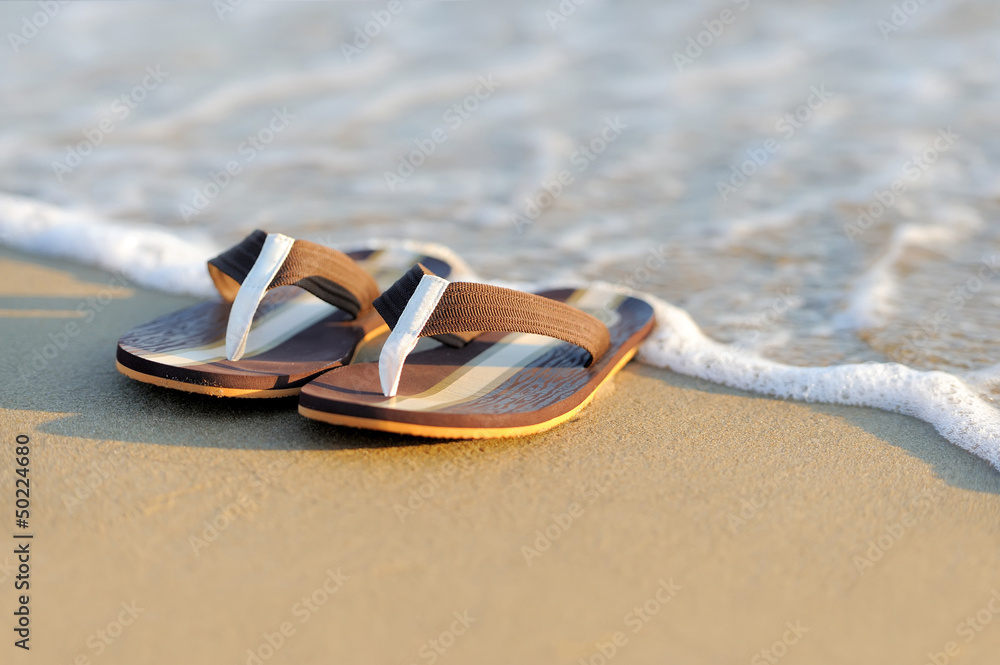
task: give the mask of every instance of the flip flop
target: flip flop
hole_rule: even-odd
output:
[[[305,384],[322,373],[348,362],[364,342],[388,331],[385,323],[370,305],[380,292],[379,282],[390,285],[416,260],[430,262],[437,269],[450,274],[453,266],[444,260],[406,249],[366,249],[344,253],[319,244],[259,230],[208,262],[209,273],[223,300],[195,305],[162,317],[126,332],[118,342],[117,369],[123,374],[138,381],[184,391],[219,396],[252,398],[296,395]]]
[[[450,282],[417,265],[373,303],[392,330],[381,350],[378,362],[359,362],[322,375],[301,389],[298,412],[309,418],[339,425],[436,438],[479,438],[523,435],[543,431],[570,419],[590,402],[599,387],[631,359],[642,339],[649,334],[655,321],[650,304],[605,288],[551,290],[534,294],[477,283]],[[434,334],[481,331],[457,349],[436,342],[417,339]],[[594,311],[609,323],[605,324],[586,310]]]

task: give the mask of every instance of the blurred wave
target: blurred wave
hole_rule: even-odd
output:
[[[372,237],[445,242],[486,278],[544,282],[602,280],[656,295],[687,313],[705,334],[746,358],[802,368],[899,362],[914,370],[947,372],[988,409],[951,433],[982,423],[1000,389],[997,328],[1000,301],[998,137],[1000,6],[981,0],[922,4],[908,14],[891,2],[589,2],[568,12],[558,3],[402,3],[394,13],[387,3],[237,3],[221,14],[210,4],[68,3],[49,16],[39,3],[0,3],[0,26],[7,37],[0,53],[0,241],[146,275],[145,282],[167,290],[205,292],[199,266],[208,255],[258,227],[345,246]],[[671,365],[708,377],[691,358]]]

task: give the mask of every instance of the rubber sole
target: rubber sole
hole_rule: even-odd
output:
[[[252,399],[278,398],[296,396],[301,392],[302,386],[292,388],[272,389],[252,389],[230,388],[204,385],[185,382],[143,373],[125,366],[121,362],[116,360],[116,367],[120,373],[132,379],[148,384],[196,394],[203,394],[218,397],[228,397]],[[389,330],[388,326],[384,323],[370,331],[357,343],[347,364],[354,362],[360,351],[373,340],[377,339]]]
[[[178,381],[141,373],[125,366],[116,360],[116,367],[120,373],[130,378],[144,383],[191,393],[203,394],[218,397],[259,398],[275,398],[296,396],[301,392],[301,387],[268,390],[228,388],[202,385]]]
[[[545,422],[524,426],[501,428],[464,428],[424,425],[394,421],[370,419],[326,412],[304,407],[300,404],[298,408],[300,415],[315,420],[348,427],[430,438],[461,439],[499,438],[530,435],[548,430],[572,418],[589,405],[601,387],[624,367],[634,356],[638,349],[634,347],[624,355],[586,398],[583,402],[569,411]]]

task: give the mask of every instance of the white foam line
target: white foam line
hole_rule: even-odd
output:
[[[32,199],[0,193],[0,243],[29,253],[70,259],[114,272],[122,271],[129,280],[139,285],[167,292],[213,297],[217,294],[205,267],[207,261],[226,247],[205,237],[186,238],[169,229],[148,224],[111,222],[85,211],[74,211]],[[435,257],[452,265],[451,280],[479,281],[478,276],[465,261],[449,248],[440,244],[400,239],[374,238],[360,244],[367,247],[382,249],[399,249]],[[328,246],[338,246],[335,236],[313,239]]]
[[[796,367],[782,364],[732,349],[705,336],[687,312],[654,297],[644,296],[656,310],[657,328],[640,349],[638,358],[641,362],[739,389],[782,398],[810,402],[870,407],[912,416],[930,424],[944,437],[954,444],[987,461],[1000,471],[1000,411],[983,400],[960,379],[944,372],[915,370],[896,363],[875,363],[821,367]]]
[[[906,250],[914,246],[936,247],[960,241],[982,224],[977,214],[955,206],[951,212],[955,217],[949,225],[925,225],[905,224],[896,228],[884,253],[855,283],[848,298],[846,309],[835,317],[835,324],[843,330],[866,330],[881,326],[893,310],[891,301],[897,290],[898,284],[895,268]]]
[[[887,249],[872,266],[861,275],[852,288],[848,298],[846,309],[835,316],[835,323],[838,328],[846,330],[863,330],[875,328],[882,324],[891,311],[891,297],[896,293],[897,285],[894,268],[909,244],[907,239],[914,227],[910,225],[904,225],[895,229]]]
[[[949,442],[985,460],[1000,472],[1000,410],[979,396],[974,387],[957,377],[944,372],[915,370],[897,363],[873,363],[809,367],[790,366],[763,358],[745,350],[718,342],[706,336],[686,311],[659,298],[618,285],[595,282],[588,285],[644,299],[654,307],[657,328],[640,347],[636,359],[641,363],[746,391],[781,398],[808,402],[868,407],[910,416],[928,423]],[[543,283],[537,284],[508,283],[502,285],[529,291],[568,285]],[[968,375],[985,383],[1000,369],[1000,364]]]
[[[66,209],[26,198],[0,194],[0,243],[31,253],[71,259],[100,267],[111,272],[122,272],[129,281],[148,287],[167,291],[210,297],[216,293],[205,268],[206,261],[220,251],[220,247],[204,236],[182,237],[167,229],[146,224],[112,222],[86,212]]]
[[[362,244],[366,247],[381,249],[400,249],[436,258],[449,264],[452,270],[448,278],[451,281],[482,281],[475,271],[456,253],[448,247],[435,243],[401,239],[371,238]]]
[[[978,396],[964,380],[943,372],[914,370],[892,362],[822,367],[798,367],[780,364],[707,338],[687,312],[653,296],[634,293],[623,287],[610,287],[615,291],[643,297],[655,308],[657,328],[639,350],[640,362],[743,390],[776,397],[811,402],[870,407],[912,416],[931,424],[945,439],[1000,468],[1000,411]],[[208,294],[213,292],[204,264],[220,249],[211,241],[186,240],[166,229],[109,222],[83,212],[70,211],[33,200],[0,194],[0,241],[27,252],[71,258],[114,271],[123,271],[137,283],[166,291]],[[438,244],[382,240],[373,243],[432,254],[450,262],[455,268],[453,279],[476,280],[475,272],[452,251]],[[970,380],[988,381],[990,369],[970,374]],[[521,285],[527,290],[536,290],[538,285]]]

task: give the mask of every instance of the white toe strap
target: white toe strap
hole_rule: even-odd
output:
[[[385,396],[392,397],[396,395],[403,366],[406,358],[416,345],[423,328],[437,306],[449,282],[441,277],[424,274],[400,316],[397,323],[384,344],[379,359],[379,374],[382,391]]]
[[[295,241],[290,237],[278,233],[274,233],[267,236],[258,258],[242,283],[232,305],[227,327],[226,344],[226,352],[228,360],[239,360],[244,354],[247,340],[256,310],[271,283],[288,256]]]

